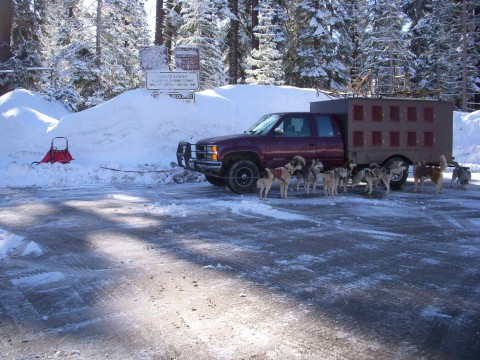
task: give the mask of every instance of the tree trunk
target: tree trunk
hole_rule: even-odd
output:
[[[101,62],[101,42],[102,20],[102,5],[103,0],[97,0],[97,8],[96,27],[97,25],[96,34],[96,63],[100,68]]]
[[[163,45],[164,40],[163,39],[163,25],[164,19],[163,4],[163,0],[156,0],[156,12],[155,33],[155,37],[154,44],[157,45]]]
[[[11,50],[10,46],[11,42],[11,34],[13,15],[13,0],[0,0],[0,61],[0,65],[11,58]],[[0,86],[0,96],[8,92],[9,90],[9,84],[4,84],[6,85]]]
[[[230,10],[236,18],[231,20],[229,39],[229,84],[237,84],[238,72],[238,45],[239,39],[238,35],[239,31],[238,8],[238,0],[230,0],[229,3]]]
[[[467,15],[466,0],[463,0],[462,11],[462,35],[463,39],[462,44],[462,91],[461,110],[465,113],[467,110],[467,88],[468,90],[467,83],[468,79],[467,78],[468,75],[467,70],[467,34]]]
[[[254,49],[258,50],[259,48],[259,40],[255,37],[254,32],[255,27],[258,25],[258,12],[259,0],[252,0],[252,35],[251,39],[252,45],[252,49]]]

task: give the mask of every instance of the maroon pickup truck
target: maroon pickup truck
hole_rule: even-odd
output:
[[[424,159],[428,164],[438,164],[440,155],[444,154],[449,162],[452,157],[453,107],[451,103],[431,100],[382,98],[348,98],[311,103],[311,112],[295,112],[267,114],[243,134],[225,136],[203,139],[195,144],[180,142],[177,149],[177,161],[180,166],[205,174],[206,180],[217,186],[228,186],[233,192],[242,194],[254,191],[260,170],[284,166],[294,155],[302,155],[309,164],[312,159],[320,159],[327,169],[342,165],[346,159],[353,159],[361,167],[374,162],[387,167],[393,162],[400,160],[407,166]],[[400,186],[406,181],[408,174],[408,166],[406,170],[392,180],[391,186]]]

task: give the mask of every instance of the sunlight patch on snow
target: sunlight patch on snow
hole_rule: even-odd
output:
[[[256,215],[260,215],[274,218],[282,220],[309,220],[309,218],[302,215],[295,214],[290,212],[283,211],[275,209],[271,206],[258,201],[243,200],[239,202],[221,201],[216,201],[214,206],[218,206],[226,208],[227,210],[239,215],[256,217]]]
[[[381,231],[367,229],[363,229],[357,228],[356,231],[359,232],[367,234],[372,236],[373,238],[381,240],[390,240],[393,238],[401,237],[405,237],[407,235],[403,234],[395,233],[391,232]]]
[[[152,213],[159,215],[174,217],[178,217],[185,218],[192,212],[189,207],[185,205],[179,205],[174,203],[166,205],[161,204],[157,203],[147,205],[147,210]]]
[[[21,287],[44,285],[46,284],[63,280],[66,276],[60,272],[47,272],[23,277],[16,279],[12,279],[11,281],[14,286],[23,286]]]
[[[421,316],[426,317],[448,318],[453,318],[453,316],[447,314],[441,313],[443,312],[439,309],[435,307],[428,307],[424,309],[423,309],[421,313]]]
[[[143,202],[146,200],[143,198],[134,196],[123,194],[114,194],[110,196],[112,199],[125,201],[132,202]]]

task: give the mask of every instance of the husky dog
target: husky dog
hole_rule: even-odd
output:
[[[458,186],[460,186],[463,190],[467,190],[468,188],[469,182],[471,179],[471,172],[468,167],[464,167],[459,165],[456,161],[452,161],[452,165],[455,165],[454,169],[452,173],[451,188],[453,183],[456,180]]]
[[[285,165],[281,167],[273,169],[274,180],[280,184],[280,194],[281,198],[287,198],[288,188],[290,182],[293,175],[295,171],[300,170],[306,165],[306,161],[302,156],[296,155]]]
[[[266,168],[265,170],[260,173],[260,177],[257,181],[257,188],[260,189],[259,198],[262,200],[266,200],[269,191],[273,183],[274,177],[274,172],[272,169]]]
[[[311,164],[303,175],[305,192],[308,194],[310,193],[310,187],[312,184],[313,193],[317,192],[316,191],[317,181],[319,177],[319,172],[320,174],[323,170],[323,164],[320,160],[316,159],[317,160],[312,160]],[[298,182],[297,184],[297,190],[298,188]]]
[[[347,159],[342,167],[339,168],[339,184],[343,185],[343,192],[347,192],[347,186],[353,170],[357,165],[354,161],[355,160]]]
[[[353,176],[352,181],[352,189],[361,182],[365,182],[366,186],[364,192],[368,192],[368,194],[371,194],[373,189],[373,185],[377,186],[381,182],[385,185],[386,189],[386,194],[389,194],[390,190],[390,182],[393,176],[401,173],[406,170],[406,166],[403,165],[403,162],[400,161],[393,164],[392,168],[386,168],[375,163],[370,164],[370,168],[364,168],[359,171]]]
[[[285,166],[274,169],[274,178],[276,182],[280,184],[280,192],[281,198],[287,198],[288,188],[290,182],[293,174],[295,171],[300,170],[305,167],[306,163],[305,159],[301,156],[297,155],[292,158]]]
[[[419,162],[414,166],[413,172],[414,182],[414,187],[413,191],[416,192],[418,183],[420,180],[421,190],[422,192],[424,189],[424,180],[430,179],[434,184],[436,188],[436,193],[441,193],[443,189],[443,171],[445,171],[448,165],[445,156],[441,154],[440,159],[440,167],[430,166],[426,166],[425,161]]]
[[[318,174],[318,176],[323,178],[323,186],[325,194],[325,196],[332,196],[337,195],[338,176],[338,172],[335,171],[335,169],[331,169],[331,170],[321,173]]]
[[[352,177],[352,189],[362,182],[365,182],[366,184],[364,192],[368,192],[368,194],[371,194],[373,188],[373,184],[376,179],[376,176],[373,168],[369,167],[365,168],[363,168],[354,173]]]

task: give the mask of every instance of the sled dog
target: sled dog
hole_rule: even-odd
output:
[[[425,161],[419,162],[415,165],[413,171],[414,183],[414,187],[413,191],[416,192],[417,190],[418,182],[420,182],[420,191],[424,191],[424,180],[430,179],[434,184],[436,189],[436,193],[441,193],[443,190],[443,171],[445,171],[448,165],[445,156],[441,154],[440,159],[440,166],[427,166]]]
[[[460,166],[456,161],[452,161],[452,163],[455,167],[452,173],[451,187],[453,183],[456,180],[458,186],[460,186],[463,190],[467,190],[468,188],[469,182],[471,179],[471,172],[468,167]]]
[[[269,191],[273,183],[274,177],[274,173],[272,169],[267,168],[261,172],[256,184],[258,189],[260,189],[259,198],[264,201],[267,197]]]
[[[399,161],[392,164],[392,168],[387,168],[379,165],[375,163],[370,164],[370,168],[364,168],[359,171],[353,176],[352,181],[352,189],[361,182],[365,182],[366,186],[364,192],[368,192],[368,194],[371,194],[373,189],[373,185],[377,186],[381,182],[385,185],[386,189],[386,194],[389,194],[390,190],[390,182],[393,176],[401,173],[406,170],[406,166],[403,165],[403,162]]]
[[[306,163],[305,159],[300,155],[295,156],[284,166],[272,169],[270,168],[265,168],[265,170],[260,173],[260,177],[257,181],[257,188],[260,190],[259,197],[264,200],[267,198],[269,191],[274,181],[280,185],[280,194],[281,198],[287,198],[288,188],[292,176],[295,171],[300,170],[304,167]]]

